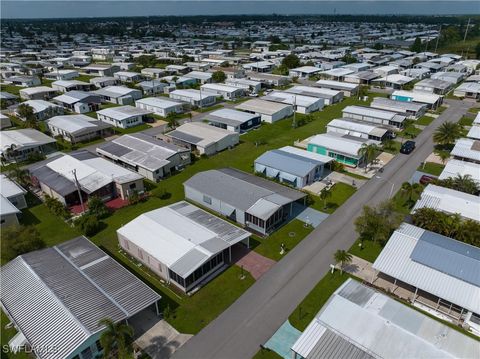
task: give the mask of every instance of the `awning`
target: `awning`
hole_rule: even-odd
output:
[[[277,177],[279,173],[279,170],[274,169],[270,168],[267,168],[266,175],[269,177]]]
[[[264,165],[259,164],[255,164],[255,171],[258,172],[264,173],[265,172],[266,166]]]
[[[282,172],[280,175],[280,178],[289,182],[294,183],[296,182],[297,178],[296,176],[286,173]]]

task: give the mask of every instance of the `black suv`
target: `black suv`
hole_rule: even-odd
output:
[[[410,154],[415,148],[415,142],[409,140],[402,144],[401,149],[400,147],[400,152],[404,154]]]

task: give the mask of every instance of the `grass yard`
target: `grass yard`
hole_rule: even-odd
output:
[[[351,247],[348,252],[353,255],[363,259],[369,262],[373,263],[383,249],[384,248],[379,242],[375,243],[372,241],[363,241],[361,248],[360,245],[361,241],[357,240]]]
[[[290,315],[289,320],[292,326],[303,332],[329,298],[349,277],[349,275],[345,273],[341,274],[338,270],[333,273],[328,272]]]
[[[267,348],[263,349],[261,349],[254,355],[252,359],[282,359],[282,357],[274,351],[271,350]]]
[[[80,235],[80,232],[75,228],[70,226],[61,219],[50,212],[47,207],[32,195],[30,192],[27,196],[27,200],[29,204],[29,208],[22,210],[21,224],[28,225],[34,225],[40,233],[41,237],[47,246],[52,246]]]
[[[120,135],[133,133],[152,128],[148,124],[144,123],[143,124],[125,129],[117,127],[114,128],[115,132]]]
[[[428,116],[421,116],[415,123],[415,124],[425,126],[427,126],[435,120],[435,118]]]
[[[274,260],[278,261],[284,257],[280,253],[280,245],[284,242],[287,253],[291,250],[310,233],[312,232],[313,228],[312,226],[305,227],[305,224],[299,220],[294,219],[266,238],[251,237],[250,244],[257,253]]]
[[[422,130],[414,126],[409,127],[411,128],[405,129],[403,130],[398,133],[397,136],[398,137],[405,139],[413,139],[417,137],[422,131]]]
[[[240,280],[241,272],[240,267],[233,265],[219,276],[210,282],[191,297],[187,297],[182,300],[179,307],[175,310],[167,321],[182,333],[196,334],[225,310],[253,284],[254,280],[248,272],[244,271],[245,278]]]
[[[15,336],[17,332],[15,328],[6,329],[5,327],[10,321],[2,309],[1,313],[0,332],[0,340],[2,348],[0,358],[5,359],[9,358],[10,359],[30,359],[34,357],[24,352],[14,353],[4,353],[4,348],[7,348],[9,340]]]
[[[11,84],[4,84],[2,83],[0,87],[1,91],[4,91],[10,93],[14,95],[19,96],[19,92],[22,88],[23,87],[13,85]]]
[[[84,75],[82,74],[80,75],[76,78],[74,79],[78,81],[82,81],[88,83],[89,83],[90,79],[94,78],[94,76]]]
[[[474,118],[469,117],[467,116],[463,116],[459,121],[458,123],[463,126],[472,126],[473,124]]]
[[[401,143],[401,142],[393,140],[391,143],[391,145],[383,147],[383,151],[394,155],[399,153],[402,144]]]
[[[196,112],[203,113],[212,111],[224,108],[225,107],[221,104],[217,104],[212,106],[199,108],[195,110]]]
[[[344,183],[339,182],[334,185],[331,190],[332,195],[326,201],[326,208],[323,201],[317,196],[312,196],[314,199],[314,203],[311,207],[323,212],[331,214],[354,194],[356,190],[353,186],[348,185]]]
[[[445,166],[444,165],[432,162],[426,162],[424,166],[423,165],[419,166],[417,170],[423,172],[436,176],[439,176],[443,170]]]

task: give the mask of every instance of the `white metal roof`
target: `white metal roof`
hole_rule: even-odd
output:
[[[284,91],[286,92],[293,93],[298,93],[307,95],[309,94],[321,96],[332,97],[338,96],[342,92],[340,91],[323,88],[306,86],[299,85],[288,89]]]
[[[136,99],[136,104],[141,103],[139,104],[144,104],[150,106],[165,109],[176,107],[182,104],[174,100],[162,97],[147,97],[149,98],[144,98],[137,100]]]
[[[344,115],[346,114],[350,114],[370,117],[377,118],[390,121],[399,119],[406,117],[398,114],[398,113],[390,111],[382,110],[376,108],[359,106],[354,105],[345,107],[342,111]]]
[[[171,92],[170,91],[170,95],[177,95],[183,97],[190,98],[196,101],[198,101],[202,99],[207,99],[213,97],[214,97],[214,95],[197,90],[193,89],[179,89]]]
[[[144,178],[139,174],[129,170],[121,166],[115,164],[103,158],[96,157],[89,159],[83,160],[82,162],[87,165],[108,177],[113,180],[117,183],[122,184],[127,183],[138,180],[142,180]]]
[[[240,110],[249,111],[261,114],[272,115],[280,111],[282,111],[287,107],[292,107],[291,105],[283,104],[275,102],[258,99],[252,99],[239,104],[235,108]]]
[[[36,113],[41,112],[50,108],[58,108],[59,106],[57,105],[44,100],[29,100],[24,102],[21,104],[27,105],[33,108],[35,114]]]
[[[146,115],[151,113],[151,111],[128,105],[122,106],[107,108],[102,110],[97,111],[97,114],[103,115],[107,117],[119,120],[130,119],[128,118],[139,116]]]
[[[480,164],[452,159],[450,159],[446,164],[446,165],[442,172],[438,178],[441,179],[445,179],[458,176],[459,175],[463,176],[468,175],[480,185]]]
[[[33,87],[21,89],[20,92],[25,94],[28,95],[33,95],[38,93],[49,92],[56,92],[56,90],[50,87],[43,86],[39,86],[37,87]]]
[[[467,137],[470,138],[477,140],[480,140],[480,126],[472,126],[467,134]]]
[[[480,84],[475,82],[465,82],[461,84],[461,85],[457,87],[455,91],[461,91],[468,92],[479,93],[480,91]]]
[[[309,143],[316,145],[321,146],[338,153],[346,154],[354,158],[359,158],[361,157],[357,154],[364,143],[368,143],[368,141],[358,138],[346,137],[333,133],[317,134],[314,137],[310,138]]]
[[[432,233],[418,227],[405,223],[403,223],[392,235],[382,251],[373,264],[374,269],[437,296],[476,313],[480,313],[480,287],[456,277],[438,270],[414,260],[411,257],[420,237],[426,233]],[[480,265],[477,258],[477,267],[476,274],[480,273]],[[452,243],[457,241],[451,239]],[[460,243],[465,246],[470,245]]]
[[[408,98],[412,98],[413,101],[422,103],[433,104],[440,100],[441,96],[435,94],[423,92],[415,91],[397,90],[392,93],[392,96],[396,96]]]
[[[473,358],[479,356],[479,346],[475,340],[387,296],[352,279],[348,279],[330,298],[292,347],[293,351],[308,359],[329,358],[355,358],[359,359],[376,358]]]
[[[205,92],[214,91],[218,91],[222,92],[233,93],[238,91],[241,90],[237,87],[224,84],[212,83],[208,83],[201,86],[202,90],[207,91]]]
[[[426,207],[453,214],[459,213],[462,217],[474,220],[480,222],[480,197],[440,186],[429,184],[424,190],[421,195],[421,197],[416,203],[412,210],[413,213],[418,209]]]
[[[334,119],[330,121],[327,125],[327,129],[330,127],[342,129],[347,130],[349,135],[352,132],[357,132],[375,136],[382,137],[389,130],[361,121],[355,121],[354,119],[344,118]]]
[[[18,130],[0,131],[0,151],[5,151],[5,149],[13,145],[20,149],[24,147],[31,147],[38,146],[49,143],[56,143],[55,139],[52,138],[37,130],[33,129],[20,129]]]
[[[296,94],[280,91],[274,91],[265,96],[261,99],[278,102],[284,103],[290,105],[292,105],[308,107],[317,103],[323,104],[323,100],[317,97],[313,97],[304,95]]]
[[[217,253],[205,248],[205,243],[216,238],[227,243],[228,247],[249,237],[250,233],[231,224],[187,202],[183,201],[145,213],[141,215],[117,230],[118,234],[124,237],[147,252],[162,263],[170,267],[194,250],[204,254],[206,260]],[[201,263],[195,263],[192,267],[188,268],[182,273],[176,273],[185,277],[196,269]],[[221,231],[217,230],[221,227]]]
[[[470,159],[475,161],[480,162],[480,141],[472,139],[466,138],[460,138],[456,143],[451,153],[452,156],[456,156],[458,157]]]
[[[317,67],[313,66],[303,66],[295,68],[289,70],[292,71],[306,73],[311,74],[316,73],[321,71],[321,69]]]
[[[346,68],[334,68],[329,70],[323,71],[321,73],[322,75],[326,75],[335,77],[339,77],[348,75],[354,73],[354,70]]]
[[[0,216],[8,215],[9,214],[20,213],[21,211],[17,208],[2,194],[0,194]]]
[[[98,127],[98,120],[82,114],[77,114],[73,115],[67,115],[55,116],[49,119],[47,124],[63,130],[69,133],[74,133],[89,128],[94,129]]]
[[[20,186],[15,182],[3,174],[0,174],[0,194],[7,198],[13,197],[18,195],[25,194],[27,191]]]
[[[207,124],[202,122],[188,122],[178,127],[173,131],[169,132],[167,136],[177,137],[175,136],[179,133],[186,134],[194,137],[199,140],[196,144],[201,147],[206,147],[213,143],[218,142],[227,137],[232,136],[238,137],[238,133],[237,133],[213,126]]]
[[[325,87],[329,88],[331,87],[337,89],[347,89],[350,91],[354,90],[359,87],[357,86],[359,85],[344,82],[329,80],[320,80],[316,82],[320,87]]]

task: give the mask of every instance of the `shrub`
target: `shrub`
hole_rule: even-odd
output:
[[[34,226],[27,226],[19,225],[17,226],[10,226],[2,229],[1,254],[2,261],[9,261],[22,254],[46,247],[44,241],[42,240],[38,231]]]
[[[61,202],[57,199],[53,197],[46,195],[45,196],[45,204],[49,211],[59,217],[64,218],[62,219],[67,219],[71,217],[71,214]]]
[[[75,221],[75,225],[80,228],[80,229],[84,235],[88,236],[92,236],[99,232],[100,231],[102,227],[102,223],[100,222],[96,216],[89,214],[85,214]]]

